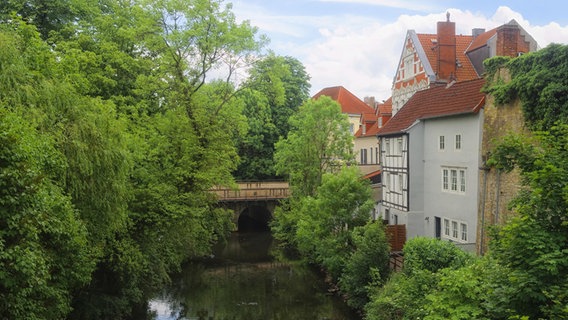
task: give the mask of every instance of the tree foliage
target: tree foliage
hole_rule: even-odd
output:
[[[236,75],[251,63],[265,42],[247,22],[237,23],[230,7],[221,1],[106,1],[94,3],[87,1],[14,1],[0,4],[0,42],[4,45],[0,57],[0,157],[2,194],[0,253],[1,317],[43,319],[80,318],[84,319],[119,318],[127,316],[134,304],[140,304],[168,280],[168,275],[189,257],[207,254],[213,244],[231,229],[230,213],[215,206],[216,199],[207,191],[215,184],[231,184],[238,157],[235,141],[245,132],[246,123]]]
[[[358,310],[362,310],[365,305],[369,302],[370,293],[370,289],[376,286],[382,286],[389,277],[390,273],[389,263],[390,259],[390,249],[384,225],[375,221],[371,221],[362,227],[355,227],[352,235],[352,239],[354,246],[354,250],[348,258],[346,263],[345,270],[341,275],[338,283],[342,293],[346,296],[348,305]]]
[[[370,213],[373,206],[369,182],[361,179],[358,168],[345,168],[336,174],[329,173],[324,176],[323,181],[315,196],[303,198],[300,205],[295,208],[298,212],[293,213],[296,217],[297,228],[294,236],[299,250],[313,261],[321,265],[330,272],[333,279],[338,279],[344,270],[348,258],[353,249],[352,233],[355,227],[364,225],[370,218]]]
[[[568,215],[566,209],[568,205],[568,168],[565,160],[568,155],[566,148],[567,143],[568,125],[560,124],[550,128],[550,131],[534,133],[535,142],[531,154],[524,153],[527,149],[517,144],[511,144],[508,139],[496,147],[496,154],[524,154],[523,158],[532,160],[518,163],[526,188],[511,204],[519,215],[494,235],[495,240],[491,245],[492,253],[509,271],[507,278],[509,287],[514,288],[509,296],[509,306],[519,314],[534,317],[560,318],[568,316],[566,291],[568,284],[564,276],[568,271]],[[503,156],[493,158],[497,166],[502,164]]]
[[[314,196],[325,172],[338,172],[344,164],[353,164],[354,156],[352,152],[353,139],[349,132],[349,123],[346,115],[342,114],[340,104],[325,95],[316,100],[310,100],[300,107],[298,113],[290,117],[291,130],[286,138],[279,141],[276,145],[275,159],[277,174],[283,174],[288,176],[291,187],[295,196]]]
[[[382,287],[372,288],[370,301],[365,308],[368,319],[410,319],[423,318],[428,315],[427,306],[429,304],[428,295],[433,292],[440,283],[443,273],[447,270],[456,270],[468,265],[472,259],[470,255],[450,242],[429,238],[420,237],[409,240],[403,248],[404,258],[404,268],[402,273],[394,276]]]
[[[306,73],[302,64],[296,58],[276,56],[272,54],[253,64],[247,84],[247,89],[240,95],[244,101],[245,111],[248,121],[249,128],[248,132],[239,143],[239,154],[241,161],[235,175],[238,179],[256,180],[261,179],[272,179],[277,178],[274,166],[274,156],[275,144],[279,139],[287,136],[290,126],[288,120],[308,98],[309,90],[309,77]]]
[[[94,265],[90,258],[86,229],[73,206],[70,197],[66,196],[63,190],[52,181],[53,175],[64,170],[65,162],[61,153],[56,150],[54,141],[49,137],[39,135],[31,125],[25,121],[23,117],[0,106],[0,289],[0,317],[8,319],[61,319],[70,311],[71,293],[87,283]]]

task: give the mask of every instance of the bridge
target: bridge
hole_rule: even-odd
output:
[[[289,186],[288,182],[280,181],[237,181],[237,188],[221,187],[222,186],[215,187],[210,191],[216,194],[221,205],[234,211],[233,221],[238,231],[261,231],[268,230],[268,223],[272,219],[276,206],[280,201],[289,197]]]

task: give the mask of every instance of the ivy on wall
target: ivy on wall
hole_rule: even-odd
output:
[[[568,123],[568,72],[568,45],[552,44],[544,49],[515,58],[497,57],[489,59],[484,62],[488,81],[484,91],[494,96],[495,102],[499,105],[506,104],[517,98],[521,100],[523,113],[527,126],[533,130],[546,130],[558,122]],[[505,81],[498,73],[502,68],[507,69],[511,77],[510,81]]]

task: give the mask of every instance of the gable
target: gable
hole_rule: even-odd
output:
[[[399,88],[402,86],[401,82],[416,82],[422,79],[430,78],[435,79],[435,75],[431,65],[430,60],[414,30],[408,30],[400,57],[396,72],[393,81],[393,88]],[[418,77],[419,79],[414,79]]]

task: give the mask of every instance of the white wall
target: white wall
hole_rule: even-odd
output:
[[[425,236],[435,237],[435,217],[441,217],[441,238],[464,244],[475,243],[477,226],[478,173],[480,161],[479,151],[480,146],[482,113],[426,120],[424,128],[424,200]],[[444,219],[457,222],[460,229],[462,223],[467,226],[467,241],[461,241],[461,229],[458,230],[458,238],[454,239],[450,226],[450,237],[446,236],[444,231]],[[451,190],[451,174],[448,178],[448,190],[444,190],[443,181],[443,169],[454,169],[458,171],[457,191]],[[458,174],[460,170],[465,170],[465,192],[461,192],[461,180]],[[439,136],[445,136],[445,150],[439,150]],[[455,145],[456,135],[461,135],[461,149],[456,150]]]

